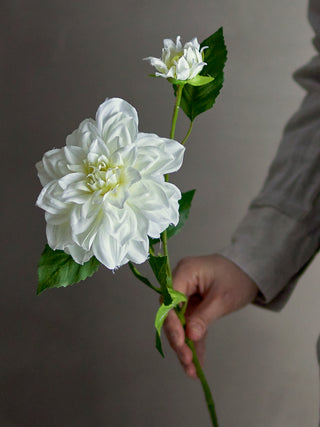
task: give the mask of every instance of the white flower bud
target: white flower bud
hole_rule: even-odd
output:
[[[151,65],[157,69],[156,76],[160,76],[166,78],[171,78],[184,81],[192,79],[198,75],[206,64],[203,60],[203,50],[207,47],[200,48],[197,38],[195,38],[188,42],[183,47],[180,40],[180,36],[177,36],[175,44],[171,39],[164,39],[164,45],[161,58],[149,57],[143,59],[149,60]]]

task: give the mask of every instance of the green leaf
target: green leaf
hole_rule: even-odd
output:
[[[97,270],[100,264],[100,262],[94,257],[93,257],[83,265],[77,264],[70,255],[61,250],[52,250],[47,244],[40,258],[38,266],[38,274],[39,284],[37,290],[37,294],[39,294],[46,289],[57,287],[64,287],[78,282],[94,274]]]
[[[130,269],[136,278],[149,287],[157,292],[161,294],[161,290],[158,288],[152,285],[150,281],[140,273],[137,269],[132,263],[133,262],[129,262],[129,265]]]
[[[208,48],[204,50],[204,60],[207,64],[201,71],[200,76],[211,76],[214,80],[203,86],[192,86],[189,84],[184,85],[181,102],[180,106],[188,117],[192,121],[200,114],[206,111],[212,107],[223,85],[224,77],[223,69],[227,58],[227,51],[224,40],[222,27],[220,29],[201,43],[201,47],[208,46]],[[177,90],[177,85],[174,85],[175,94]]]
[[[167,237],[170,238],[179,233],[183,227],[189,215],[190,210],[193,198],[196,190],[195,189],[189,191],[182,194],[182,198],[179,201],[179,221],[177,225],[175,226],[169,226],[167,230]]]
[[[172,299],[170,294],[168,291],[168,287],[172,287],[171,281],[167,273],[167,257],[162,255],[156,256],[150,255],[149,259],[149,263],[161,287],[161,292],[164,302],[166,306],[172,304]]]
[[[193,198],[196,190],[190,190],[190,191],[183,193],[181,198],[179,201],[179,222],[176,226],[170,225],[167,229],[167,237],[168,239],[179,233],[183,227],[189,215],[190,210]],[[159,243],[160,239],[151,239],[150,237],[149,242],[150,240],[150,245],[153,245]]]
[[[161,338],[158,332],[156,330],[156,348],[163,358],[165,357],[163,351],[162,347]]]
[[[167,305],[163,303],[159,308],[156,315],[155,322],[155,326],[157,334],[156,337],[156,347],[161,354],[163,355],[161,343],[161,330],[164,322],[170,310],[174,308],[181,303],[187,303],[187,298],[184,294],[173,289],[168,289],[172,300],[171,304]]]

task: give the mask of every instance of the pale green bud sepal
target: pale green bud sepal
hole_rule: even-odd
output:
[[[183,85],[188,84],[192,86],[202,86],[207,84],[213,81],[215,77],[198,75],[193,78],[189,80],[179,80],[172,78],[171,78],[166,79],[171,83],[175,85]]]

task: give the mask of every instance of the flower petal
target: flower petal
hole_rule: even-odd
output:
[[[174,41],[170,39],[164,39],[163,42],[164,48],[167,49],[172,50],[176,48],[176,45]]]
[[[36,202],[37,206],[52,214],[59,214],[59,215],[69,209],[67,204],[62,201],[62,195],[63,191],[59,185],[57,181],[52,181],[45,186],[40,193]]]
[[[194,49],[195,50],[199,51],[200,47],[200,45],[197,39],[197,37],[194,37],[192,40],[186,43],[185,43],[184,47],[185,49],[190,47]]]
[[[148,231],[148,235],[154,238],[158,238],[161,232],[165,230],[170,224],[176,225],[179,220],[179,206],[178,201],[181,197],[181,194],[178,188],[173,184],[165,182],[160,183],[152,179],[144,179],[132,187],[132,192],[130,200],[130,204],[141,213],[136,216],[144,215],[149,222]]]
[[[117,240],[108,234],[107,227],[103,223],[97,233],[92,245],[92,250],[97,259],[108,268],[112,270],[117,268],[122,265],[125,258],[126,253],[125,246],[121,245]]]
[[[179,80],[187,80],[190,76],[190,68],[189,64],[184,56],[183,56],[177,61],[176,66],[176,78]]]
[[[91,205],[91,211],[89,211],[89,215],[85,216],[82,214],[84,213],[80,205],[73,209],[70,217],[70,221],[72,233],[72,237],[73,241],[86,250],[90,250],[92,246],[93,240],[95,239],[97,232],[103,221],[104,221],[104,227],[107,223],[107,219],[104,214],[102,209],[98,206]]]
[[[166,74],[168,71],[168,70],[167,66],[165,62],[158,58],[152,57],[147,57],[143,59],[146,60],[150,61],[150,65],[154,66],[160,73],[162,73]]]
[[[146,133],[139,133],[135,145],[138,147],[136,159],[133,165],[135,168],[139,170],[142,175],[157,174],[165,174],[175,172],[181,167],[185,150],[185,147],[178,143],[177,141],[165,138],[161,138],[154,134]]]
[[[47,238],[49,246],[54,250],[58,249],[63,250],[69,245],[73,245],[74,243],[72,239],[71,232],[71,228],[69,222],[65,222],[59,225],[47,224],[46,231]]]
[[[136,110],[127,102],[119,98],[112,98],[107,100],[102,104],[101,104],[97,112],[96,117],[97,125],[102,139],[106,142],[111,153],[120,147],[131,144],[135,140],[138,129],[138,118]]]
[[[131,145],[124,147],[122,147],[117,150],[110,156],[109,161],[110,159],[110,164],[112,167],[123,166],[125,165],[130,167],[134,164],[137,154],[136,144],[131,144]]]
[[[127,187],[123,185],[119,185],[112,190],[106,193],[103,197],[103,203],[106,209],[106,210],[111,208],[114,207],[120,209],[122,209],[127,199],[129,198],[130,194]]]
[[[85,119],[80,123],[79,128],[73,131],[72,134],[68,135],[66,139],[66,146],[77,146],[82,148],[87,151],[92,142],[99,137],[99,133],[97,128],[96,123],[93,119]]]
[[[86,262],[93,256],[93,252],[91,251],[87,251],[76,244],[74,244],[66,247],[64,250],[66,253],[71,255],[75,262],[82,265]]]
[[[199,62],[201,63],[194,64],[191,66],[190,71],[190,75],[189,79],[192,79],[197,76],[205,65],[207,65],[207,63],[203,62]]]
[[[65,157],[68,164],[73,165],[71,166],[78,165],[83,167],[83,163],[86,157],[86,149],[85,151],[82,147],[74,146],[67,146],[63,148]],[[83,169],[82,167],[82,171],[84,171]]]
[[[61,178],[60,178],[58,182],[60,187],[64,190],[71,185],[73,185],[86,179],[86,175],[83,173],[77,172],[73,172],[75,173],[69,173],[64,176]]]
[[[62,177],[69,172],[67,164],[67,160],[63,149],[54,149],[45,153],[41,161],[36,164],[36,167],[38,172],[38,176],[42,185],[44,186],[53,180],[58,179]]]
[[[147,237],[145,239],[141,241],[137,240],[132,240],[128,243],[127,250],[127,255],[128,260],[132,261],[137,264],[140,264],[146,261],[148,257],[149,251],[149,241]]]
[[[62,200],[66,203],[72,203],[79,204],[83,205],[91,196],[92,198],[92,193],[86,184],[84,180],[79,180],[81,181],[76,182],[72,185],[69,185],[63,192],[62,197],[61,195]]]

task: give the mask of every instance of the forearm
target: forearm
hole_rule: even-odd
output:
[[[310,1],[309,18],[316,35],[313,42],[319,54],[295,73],[295,79],[308,93],[299,109],[292,117],[286,127],[277,153],[261,191],[251,204],[247,214],[234,234],[230,245],[220,253],[233,261],[256,282],[260,290],[257,302],[273,309],[280,309],[288,298],[299,276],[319,248],[320,234],[320,57],[320,3],[314,0]]]

